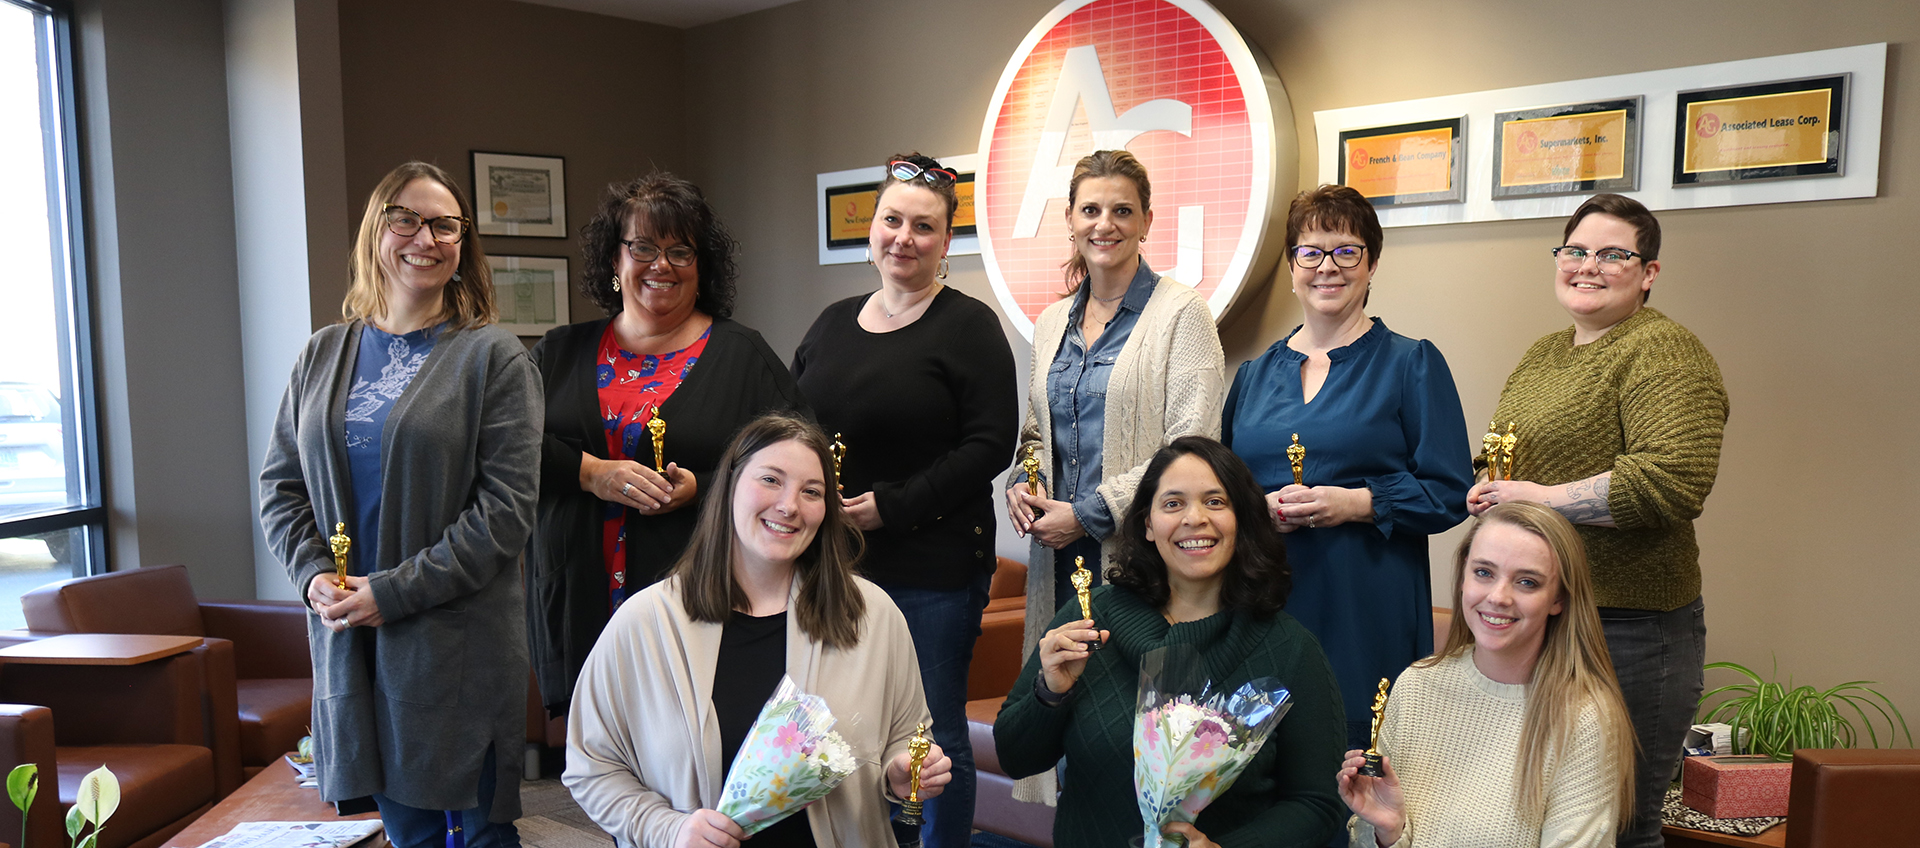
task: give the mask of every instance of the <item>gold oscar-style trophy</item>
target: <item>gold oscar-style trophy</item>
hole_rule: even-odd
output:
[[[348,556],[351,545],[351,539],[345,533],[345,526],[343,522],[336,522],[336,532],[328,540],[334,560],[336,575],[336,587],[344,590],[348,588],[345,579],[348,573]]]
[[[837,494],[843,494],[843,485],[841,481],[841,472],[842,464],[847,452],[847,447],[841,440],[841,434],[836,432],[829,450],[832,460]]]
[[[921,845],[920,828],[925,824],[922,814],[923,802],[919,795],[922,766],[931,746],[927,722],[918,723],[915,733],[909,740],[908,753],[909,792],[894,820],[899,826],[912,831],[910,838],[896,831],[901,848],[917,848]]]
[[[1295,485],[1304,485],[1303,465],[1306,449],[1300,444],[1298,433],[1293,433],[1292,438],[1292,444],[1285,450],[1290,464]]]
[[[1074,588],[1083,619],[1092,621],[1090,594],[1093,573],[1084,566],[1084,557],[1075,556],[1075,569],[1070,575],[1070,583]],[[1087,642],[1087,651],[1097,651],[1103,647],[1103,643],[1097,636]]]
[[[665,474],[664,459],[664,438],[667,425],[660,413],[660,408],[656,405],[653,409],[651,419],[646,426],[650,434],[654,454],[656,471]]]
[[[1488,481],[1502,480],[1500,472],[1500,455],[1501,439],[1496,422],[1490,422],[1489,429],[1482,439],[1483,452],[1487,465]]]
[[[1378,685],[1378,690],[1371,706],[1372,715],[1370,745],[1364,753],[1364,763],[1357,773],[1371,777],[1384,777],[1381,754],[1379,750],[1380,734],[1390,683],[1388,679],[1382,678]]]
[[[1021,467],[1025,473],[1030,495],[1039,496],[1039,462],[1036,455],[1038,443],[1029,443],[1024,450],[1024,457],[1021,462]]]
[[[1515,430],[1515,422],[1510,421],[1506,432],[1501,438],[1501,445],[1502,463],[1504,470],[1504,480],[1513,480],[1517,436]]]

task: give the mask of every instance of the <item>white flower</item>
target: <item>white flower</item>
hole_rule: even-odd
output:
[[[1208,712],[1190,701],[1183,698],[1165,705],[1163,714],[1170,742],[1176,742],[1188,736],[1199,721],[1208,717]]]
[[[815,753],[816,761],[828,772],[843,777],[852,773],[857,766],[849,747],[837,732],[828,732],[820,740]]]

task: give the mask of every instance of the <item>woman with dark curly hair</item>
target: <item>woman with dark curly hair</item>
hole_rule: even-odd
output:
[[[1258,677],[1275,676],[1290,689],[1293,706],[1237,781],[1191,824],[1174,823],[1165,832],[1183,836],[1191,848],[1213,848],[1218,843],[1248,846],[1325,846],[1346,816],[1332,777],[1341,760],[1344,718],[1332,671],[1318,644],[1298,621],[1282,610],[1292,585],[1285,552],[1251,472],[1229,449],[1207,437],[1185,436],[1154,453],[1116,531],[1118,550],[1107,583],[1091,592],[1093,621],[1083,619],[1078,604],[1066,603],[1040,641],[993,725],[996,750],[1008,776],[1036,775],[1066,758],[1053,835],[1058,848],[1124,845],[1141,827],[1134,795],[1132,733],[1140,660],[1149,650],[1177,644],[1189,647],[1216,688],[1230,690]],[[1094,639],[1105,643],[1098,653],[1086,649]]]
[[[528,624],[535,672],[545,705],[556,715],[565,712],[581,667],[613,610],[626,598],[662,578],[690,540],[702,492],[731,437],[743,426],[770,409],[806,409],[790,373],[758,333],[731,320],[735,288],[735,243],[695,185],[666,172],[612,185],[596,214],[582,230],[585,257],[581,289],[611,317],[554,329],[531,352],[546,387],[546,404],[537,525],[528,552]],[[659,456],[649,424],[663,422]]]

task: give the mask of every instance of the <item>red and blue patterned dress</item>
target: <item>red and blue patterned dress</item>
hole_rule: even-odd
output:
[[[609,322],[601,338],[597,361],[598,397],[610,460],[630,460],[652,468],[654,464],[651,436],[646,427],[660,407],[679,387],[704,350],[711,332],[711,326],[686,348],[663,354],[637,354],[621,348],[614,331],[614,322]],[[626,507],[607,501],[603,524],[603,558],[609,582],[610,609],[617,609],[627,595],[625,531]]]

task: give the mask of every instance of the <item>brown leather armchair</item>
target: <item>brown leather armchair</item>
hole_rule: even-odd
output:
[[[51,583],[21,596],[28,631],[37,634],[68,633],[121,633],[198,636],[229,644],[230,669],[215,671],[211,681],[215,686],[230,686],[236,703],[238,760],[247,778],[294,748],[310,726],[313,676],[307,641],[305,605],[290,601],[198,601],[184,565],[168,565],[129,570]]]
[[[1786,848],[1842,848],[1848,846],[1904,844],[1901,834],[1911,835],[1911,825],[1901,823],[1902,814],[1920,794],[1920,749],[1803,749],[1795,751],[1791,774],[1785,840]]]
[[[207,696],[208,665],[231,661],[230,645],[221,644],[135,665],[44,665],[0,662],[0,770],[0,774],[25,761],[39,764],[41,787],[30,817],[29,844],[42,847],[66,844],[61,821],[75,800],[82,776],[104,764],[122,784],[121,805],[102,831],[99,848],[156,848],[205,813],[238,784],[239,767],[230,732],[224,757],[216,751],[220,715],[232,716],[232,703],[214,704]],[[0,807],[0,832],[19,834],[19,812],[7,803]],[[0,647],[26,640],[0,637]]]

